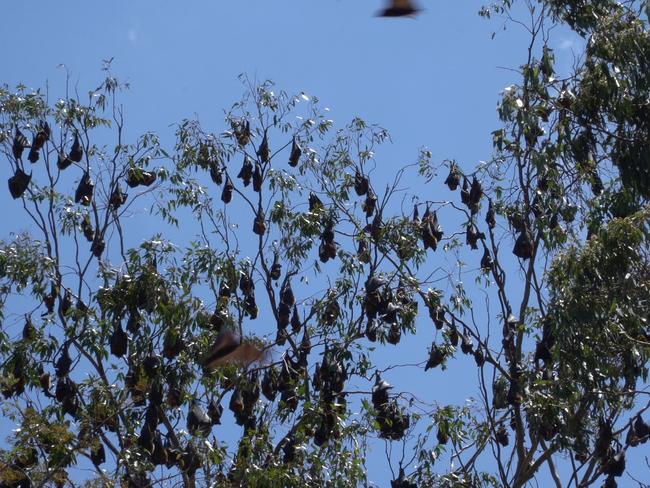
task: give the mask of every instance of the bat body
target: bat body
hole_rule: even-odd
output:
[[[210,353],[203,362],[203,369],[205,373],[212,371],[221,366],[232,364],[246,366],[260,359],[264,352],[256,345],[248,341],[243,341],[231,331],[227,330],[220,333]]]
[[[390,17],[413,16],[417,14],[420,10],[419,8],[415,7],[411,0],[391,0],[388,6],[378,14],[378,16],[385,17]]]

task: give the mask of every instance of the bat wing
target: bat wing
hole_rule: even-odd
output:
[[[203,366],[204,372],[209,372],[221,366],[232,364],[246,366],[258,360],[262,357],[263,351],[256,345],[248,341],[240,341],[238,337],[233,333],[228,331],[219,335],[211,352],[203,362]]]

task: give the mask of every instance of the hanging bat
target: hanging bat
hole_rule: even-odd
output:
[[[385,17],[392,17],[413,16],[417,15],[420,11],[420,9],[414,6],[413,2],[410,0],[391,0],[388,6],[378,14],[378,16]]]
[[[263,353],[259,346],[250,341],[243,341],[233,332],[229,330],[225,330],[219,334],[211,351],[203,362],[203,367],[204,373],[208,373],[221,366],[232,364],[246,366],[258,360],[262,357]]]

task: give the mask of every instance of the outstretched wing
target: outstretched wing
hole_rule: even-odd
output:
[[[246,366],[258,360],[262,357],[263,351],[256,345],[249,341],[241,341],[232,331],[224,331],[218,337],[210,353],[203,362],[203,368],[206,373],[224,365],[235,364],[242,366]]]

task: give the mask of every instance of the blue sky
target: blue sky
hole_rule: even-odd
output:
[[[222,131],[223,111],[241,96],[243,88],[236,75],[246,72],[251,78],[275,80],[277,87],[290,93],[304,92],[318,97],[339,127],[356,115],[389,129],[393,141],[382,149],[380,162],[388,173],[415,160],[422,145],[432,150],[434,162],[455,157],[467,170],[492,155],[491,131],[499,127],[495,109],[502,89],[520,78],[512,70],[525,60],[528,39],[521,28],[511,25],[503,32],[501,18],[488,21],[477,16],[483,0],[420,1],[425,10],[417,19],[387,19],[374,17],[383,4],[378,0],[312,0],[158,1],[124,0],[102,3],[78,0],[62,2],[24,0],[5,4],[0,40],[3,71],[0,81],[11,85],[21,82],[29,87],[42,88],[48,83],[51,101],[63,96],[67,68],[72,84],[83,94],[100,83],[102,59],[113,58],[112,73],[132,86],[122,99],[125,107],[127,138],[152,129],[162,135],[163,146],[172,147],[173,124],[197,116],[209,130]],[[467,374],[476,375],[470,358],[462,358],[453,373],[428,372],[436,390],[446,392],[446,399],[462,402],[469,393],[453,388]],[[552,42],[560,71],[572,65],[575,40],[570,34],[556,31]],[[371,462],[371,479],[381,482],[390,474],[380,458]],[[23,224],[10,216],[0,223],[0,239]],[[0,192],[0,204],[5,208],[11,204],[7,192]],[[408,391],[410,379],[404,374],[400,387]],[[0,423],[0,438],[7,436],[6,424]],[[409,344],[421,345],[413,337]]]
[[[495,104],[499,91],[517,78],[513,73],[497,67],[517,67],[523,59],[526,39],[514,25],[491,41],[490,34],[501,27],[501,20],[486,21],[477,16],[482,0],[421,2],[426,11],[417,19],[386,19],[373,16],[383,3],[379,1],[357,1],[239,0],[235,2],[184,1],[115,1],[110,10],[82,0],[59,3],[30,1],[12,2],[6,6],[5,24],[0,35],[3,46],[3,82],[39,87],[48,79],[54,96],[66,76],[58,64],[66,65],[82,93],[97,82],[102,59],[114,58],[113,73],[131,82],[132,89],[126,99],[128,130],[149,129],[164,133],[170,124],[197,114],[204,123],[220,123],[222,110],[238,97],[243,89],[235,76],[242,72],[259,79],[270,78],[288,92],[301,91],[317,95],[324,104],[332,108],[332,115],[340,124],[356,114],[388,128],[399,148],[431,147],[436,158],[455,157],[469,165],[489,156],[490,140],[485,134],[495,127]]]

